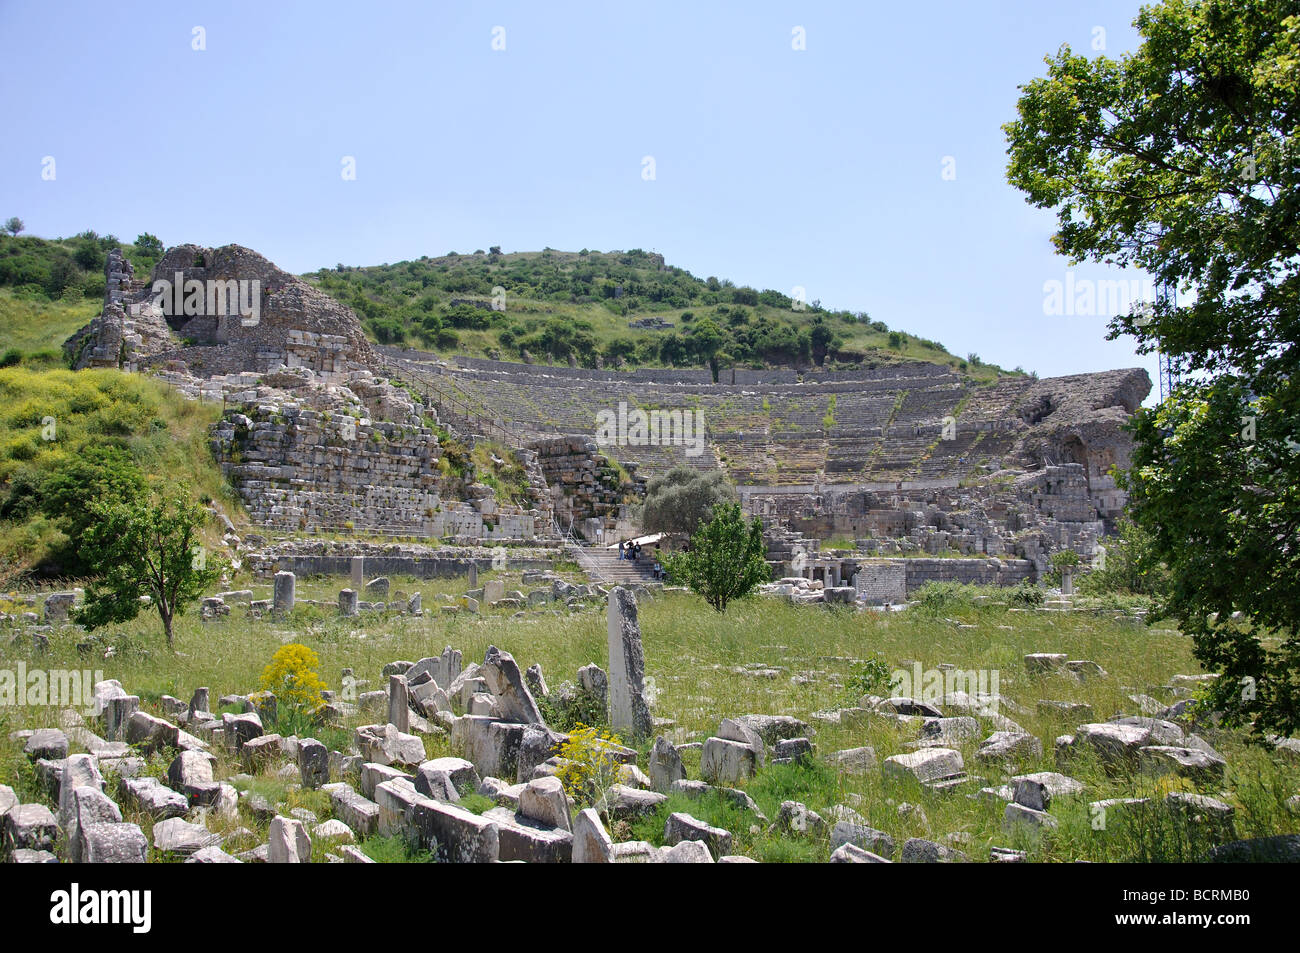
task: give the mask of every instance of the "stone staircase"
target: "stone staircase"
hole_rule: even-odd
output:
[[[642,558],[638,561],[619,560],[617,549],[610,550],[603,547],[590,547],[574,546],[571,551],[576,560],[593,582],[609,586],[616,585],[653,584],[657,582],[652,571],[654,559],[643,551]]]

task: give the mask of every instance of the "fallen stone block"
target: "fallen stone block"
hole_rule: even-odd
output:
[[[700,774],[708,783],[731,785],[753,776],[757,766],[757,759],[753,750],[748,744],[712,737],[705,741],[701,756]]]
[[[155,824],[153,828],[154,847],[162,852],[187,855],[205,847],[220,845],[220,838],[208,830],[205,826],[188,822],[180,818],[169,818]]]
[[[1141,772],[1154,776],[1173,775],[1186,778],[1197,783],[1206,784],[1222,782],[1227,762],[1219,756],[1197,749],[1173,746],[1158,745],[1138,748],[1138,767]]]
[[[271,821],[268,833],[268,862],[273,864],[296,863],[309,863],[311,858],[311,840],[302,822],[298,820],[278,816]]]
[[[350,785],[343,782],[324,785],[321,789],[329,794],[333,812],[337,818],[362,837],[368,837],[377,833],[379,828],[380,809],[378,804],[353,790]]]
[[[960,752],[953,749],[932,747],[905,754],[896,755],[886,758],[882,766],[885,776],[897,778],[908,777],[927,785],[964,776],[964,765]]]
[[[731,833],[721,828],[716,828],[688,814],[677,812],[669,815],[665,825],[664,839],[667,846],[672,846],[685,841],[697,841],[705,843],[715,858],[730,853],[732,838]]]
[[[133,823],[117,821],[87,824],[78,828],[78,860],[83,863],[99,864],[147,863],[148,858],[148,840],[139,826]]]
[[[890,863],[893,862],[884,857],[859,847],[852,843],[846,842],[835,848],[830,857],[830,863]]]
[[[895,843],[892,837],[884,832],[864,825],[841,821],[836,823],[832,829],[830,839],[832,851],[845,844],[850,844],[865,851],[880,855],[884,858],[892,858],[895,848]]]
[[[422,847],[436,851],[439,861],[458,863],[491,863],[499,860],[500,850],[499,825],[455,805],[421,798],[413,805],[409,827],[415,832]]]
[[[597,812],[590,807],[580,811],[573,820],[573,843],[571,859],[573,863],[611,863],[615,862],[614,845]]]
[[[521,793],[518,810],[520,814],[548,826],[568,831],[572,831],[572,822],[570,814],[568,800],[561,782],[552,776],[529,782]]]

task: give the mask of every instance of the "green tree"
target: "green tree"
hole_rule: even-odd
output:
[[[57,466],[41,483],[38,490],[42,512],[56,521],[68,540],[69,557],[66,567],[74,572],[90,572],[94,569],[84,560],[89,551],[82,548],[83,536],[97,521],[95,507],[104,503],[136,501],[145,495],[146,486],[143,476],[124,448],[108,444],[87,445]]]
[[[694,533],[703,521],[709,519],[716,505],[733,501],[737,498],[723,471],[699,471],[686,466],[678,466],[652,479],[647,486],[641,521],[642,528],[647,533]]]
[[[87,586],[85,603],[75,618],[89,629],[130,621],[144,608],[146,595],[159,614],[169,649],[174,647],[173,620],[220,577],[221,561],[204,551],[198,534],[208,515],[192,498],[188,486],[181,484],[169,493],[122,502],[101,501],[90,505],[96,520],[82,536],[82,555],[99,575]]]
[[[156,259],[161,258],[164,252],[164,248],[163,244],[159,238],[149,233],[144,233],[137,237],[135,244],[136,249],[143,255]]]
[[[4,224],[3,229],[11,235],[15,237],[25,229],[25,225],[20,218],[15,216],[9,218]]]
[[[1071,259],[1140,268],[1178,293],[1111,319],[1109,338],[1132,334],[1142,354],[1159,350],[1188,378],[1162,406],[1135,415],[1133,464],[1124,479],[1134,520],[1152,539],[1147,564],[1166,564],[1171,588],[1162,609],[1193,637],[1195,654],[1205,666],[1222,674],[1208,701],[1225,712],[1229,723],[1251,723],[1257,732],[1293,733],[1300,723],[1300,442],[1300,371],[1296,344],[1300,326],[1300,182],[1296,151],[1300,120],[1300,3],[1295,0],[1168,0],[1142,9],[1135,22],[1143,41],[1136,52],[1120,61],[1074,55],[1067,46],[1047,60],[1047,76],[1023,85],[1017,120],[1004,127],[1009,141],[1008,178],[1033,205],[1057,211],[1056,249]]]
[[[819,366],[823,365],[830,347],[834,334],[832,329],[821,316],[816,316],[809,330],[813,361]]]
[[[771,579],[770,569],[765,560],[766,552],[761,521],[756,518],[746,525],[739,503],[722,503],[715,508],[712,519],[697,530],[687,551],[668,555],[664,560],[665,569],[673,579],[684,583],[701,596],[718,612],[725,612],[728,602],[746,596],[757,586]]]
[[[1157,596],[1167,591],[1168,585],[1166,569],[1153,554],[1151,535],[1125,514],[1116,521],[1115,534],[1104,538],[1102,558],[1094,560],[1091,570],[1080,579],[1079,592],[1086,594],[1113,592]]]

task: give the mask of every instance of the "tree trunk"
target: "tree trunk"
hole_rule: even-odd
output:
[[[174,652],[173,636],[172,615],[170,612],[166,612],[160,608],[160,615],[164,628],[166,642],[168,649]]]

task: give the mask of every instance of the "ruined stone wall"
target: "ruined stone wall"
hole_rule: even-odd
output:
[[[238,490],[254,524],[284,531],[320,530],[381,532],[396,535],[473,540],[530,540],[538,533],[538,512],[500,503],[488,495],[467,503],[442,498],[447,481],[437,465],[441,455],[437,437],[429,429],[330,413],[287,402],[280,404],[249,404],[228,411],[213,429],[212,446],[222,469]]]
[[[857,571],[852,578],[853,585],[859,594],[865,598],[868,603],[877,605],[902,603],[906,600],[907,590],[906,584],[907,572],[904,560],[868,560],[858,562]]]
[[[945,559],[912,558],[903,560],[906,570],[906,589],[909,594],[930,582],[953,582],[965,584],[1003,586],[1013,586],[1035,578],[1035,568],[1032,562],[1022,559]]]
[[[591,537],[596,529],[615,531],[628,499],[644,492],[644,485],[635,481],[625,482],[620,473],[600,451],[595,440],[585,436],[564,436],[533,441],[527,448],[536,455],[537,464],[552,494],[551,500],[555,515],[562,528],[582,525],[584,535]]]
[[[1028,560],[907,558],[858,560],[852,582],[857,591],[871,604],[901,603],[917,590],[929,583],[953,583],[998,586],[1013,586],[1035,579],[1035,565]]]
[[[332,540],[319,542],[305,541],[282,542],[272,546],[260,546],[245,558],[249,569],[261,579],[280,571],[290,571],[300,576],[321,575],[350,576],[354,557],[363,557],[363,578],[370,579],[379,576],[408,576],[421,579],[449,578],[468,574],[471,565],[484,572],[496,566],[514,571],[525,569],[551,569],[564,554],[558,546],[509,547],[505,549],[432,547],[408,544],[349,543]]]

